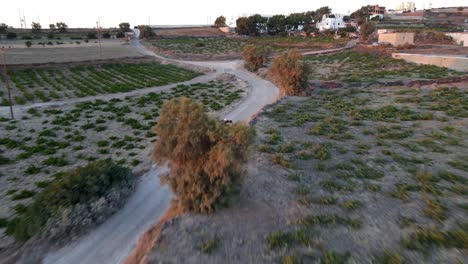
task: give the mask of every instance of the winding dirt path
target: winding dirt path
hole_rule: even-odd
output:
[[[140,235],[150,227],[164,212],[168,208],[171,197],[171,193],[167,186],[161,186],[159,182],[160,175],[164,173],[165,169],[154,167],[143,176],[139,181],[135,192],[124,207],[107,221],[88,234],[77,241],[55,252],[51,252],[42,261],[49,264],[98,263],[121,263],[130,253]],[[279,95],[279,90],[272,84],[243,69],[243,64],[240,60],[230,61],[212,61],[208,62],[196,61],[185,61],[169,60],[157,55],[140,45],[137,40],[132,43],[142,54],[153,56],[165,61],[201,66],[213,69],[214,73],[207,74],[205,78],[212,79],[223,73],[229,73],[249,83],[250,89],[247,97],[233,108],[226,111],[221,118],[227,118],[236,121],[243,121],[247,122],[259,112],[263,107],[276,101]],[[126,95],[105,95],[102,99],[110,99],[114,96],[128,96]],[[170,85],[165,88],[158,87],[153,89],[169,89]],[[197,82],[202,80],[193,79]]]

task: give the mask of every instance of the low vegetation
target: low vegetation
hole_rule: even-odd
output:
[[[87,211],[96,210],[96,208],[92,208],[94,203],[101,199],[109,199],[110,191],[115,191],[120,192],[132,186],[133,178],[129,169],[115,164],[110,160],[103,160],[89,163],[86,167],[79,167],[73,170],[57,175],[57,180],[47,185],[41,192],[34,196],[31,204],[27,206],[13,219],[8,222],[7,228],[6,232],[19,240],[26,240],[42,231],[47,224],[54,225],[49,227],[62,232],[59,234],[54,232],[53,236],[62,236],[73,231],[78,232],[73,229],[81,229],[84,221],[92,221],[89,216]],[[110,205],[119,201],[109,201]],[[83,212],[83,208],[90,207]]]

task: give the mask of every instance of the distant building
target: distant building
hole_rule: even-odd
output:
[[[389,13],[394,14],[404,13],[411,12],[415,12],[416,10],[416,6],[414,2],[405,2],[407,3],[402,2],[401,4],[397,5],[395,9],[392,9],[388,11]]]
[[[346,24],[344,20],[342,19],[346,16],[345,15],[339,14],[332,14],[328,15],[323,15],[322,19],[318,24],[317,22],[316,27],[320,30],[318,31],[329,30],[337,30],[341,28],[346,28]]]
[[[373,5],[375,6],[371,6],[371,11],[370,15],[384,15],[386,11],[386,7],[384,7],[377,5]]]
[[[459,32],[455,33],[446,33],[446,35],[452,37],[455,42],[459,45],[463,46],[464,47],[468,47],[468,32]]]

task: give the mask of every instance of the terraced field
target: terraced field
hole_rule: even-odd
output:
[[[79,97],[84,97],[104,94],[125,92],[148,87],[160,86],[168,84],[186,81],[200,75],[199,73],[181,68],[171,65],[164,65],[156,63],[139,63],[137,64],[108,64],[66,67],[40,68],[10,71],[9,74],[11,81],[12,93],[15,104],[21,105],[34,102],[44,102],[60,100]],[[0,105],[5,107],[8,103],[5,91],[0,96]],[[5,84],[3,78],[0,83],[0,90],[4,91]]]
[[[157,136],[151,131],[158,119],[158,112],[163,102],[172,98],[184,96],[203,102],[208,112],[215,112],[230,105],[242,97],[247,86],[244,82],[236,79],[231,77],[208,82],[189,85],[179,85],[167,92],[152,93],[142,96],[108,100],[96,100],[58,107],[32,108],[19,121],[10,121],[2,117],[0,124],[0,229],[4,233],[10,220],[24,211],[33,196],[52,181],[60,177],[61,173],[79,165],[83,165],[90,161],[111,158],[119,164],[134,168],[145,165],[140,163],[149,161],[150,146]],[[159,65],[135,65],[135,70],[146,69],[148,74],[159,69]],[[106,65],[105,71],[123,72],[124,68],[114,65]],[[73,70],[79,74],[83,71],[92,76],[95,69],[78,68]],[[13,238],[7,237],[0,239],[0,247],[11,242]],[[164,80],[155,78],[149,81],[156,83]],[[164,69],[176,69],[171,67]]]

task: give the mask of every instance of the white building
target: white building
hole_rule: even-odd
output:
[[[329,30],[336,30],[342,28],[346,28],[346,24],[343,19],[345,15],[339,14],[332,14],[328,15],[323,15],[322,19],[318,24],[317,22],[316,27],[320,30],[318,31]]]

